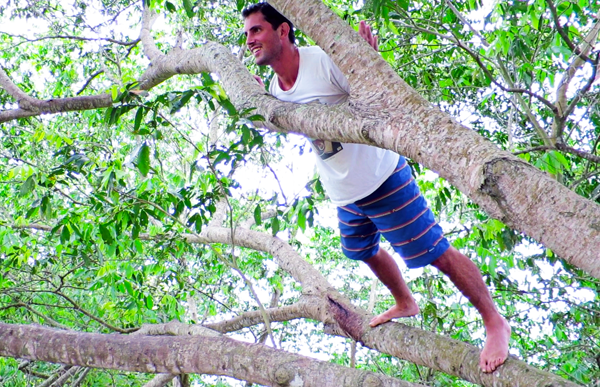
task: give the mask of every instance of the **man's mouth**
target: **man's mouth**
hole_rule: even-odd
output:
[[[251,52],[254,53],[252,54],[256,56],[259,52],[262,49],[259,47],[255,47],[251,49]]]

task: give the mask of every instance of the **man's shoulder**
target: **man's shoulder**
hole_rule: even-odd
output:
[[[306,47],[299,47],[301,57],[301,61],[308,67],[313,67],[317,66],[320,67],[327,68],[331,67],[333,63],[328,55],[318,46],[310,46]]]
[[[303,52],[317,54],[315,53],[320,53],[325,54],[325,52],[318,46],[301,46],[303,47],[299,47],[298,49]]]
[[[305,47],[300,47],[298,48],[301,54],[301,55],[305,56],[318,57],[328,57],[326,53],[318,46],[303,46]]]

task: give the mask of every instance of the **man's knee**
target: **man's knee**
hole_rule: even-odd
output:
[[[451,246],[434,261],[430,264],[445,273],[449,271],[456,262],[455,257],[456,259],[456,255],[461,253],[452,246]]]

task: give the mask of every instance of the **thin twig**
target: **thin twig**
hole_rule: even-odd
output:
[[[89,85],[94,78],[103,73],[104,73],[104,70],[98,70],[90,75],[90,76],[86,81],[85,83],[76,94],[76,95],[80,95]]]

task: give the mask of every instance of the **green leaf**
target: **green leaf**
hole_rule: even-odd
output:
[[[130,281],[125,280],[124,283],[125,288],[128,294],[132,296],[134,296],[134,292],[133,287]]]
[[[115,101],[117,100],[119,96],[119,92],[118,87],[119,86],[115,85],[111,88],[111,96],[113,101]]]
[[[148,309],[152,310],[154,305],[153,300],[153,298],[149,295],[148,294],[145,298],[145,304]]]
[[[137,110],[134,122],[134,133],[138,131],[140,127],[144,114],[144,109],[145,108],[141,107]]]
[[[261,209],[260,204],[257,204],[254,211],[254,217],[255,223],[256,225],[260,225],[262,223],[261,214],[262,213]]]
[[[279,232],[280,228],[280,223],[278,218],[277,216],[273,218],[271,224],[272,231],[272,235],[274,236]]]
[[[186,13],[189,18],[193,18],[194,16],[193,6],[190,0],[183,0],[183,5]]]
[[[69,242],[70,238],[70,232],[67,226],[65,224],[62,228],[60,238],[61,244],[66,244]]]
[[[301,230],[305,231],[306,227],[306,214],[304,209],[302,208],[298,213],[297,223]]]
[[[110,232],[110,231],[105,225],[101,224],[100,223],[99,228],[103,241],[107,244],[112,244],[114,240]]]
[[[181,97],[177,100],[176,100],[171,109],[170,113],[173,114],[178,111],[184,106],[188,103],[191,98],[195,93],[195,91],[193,90],[187,90],[187,91],[183,93]]]
[[[35,179],[35,175],[30,175],[26,180],[21,186],[20,188],[19,195],[21,197],[23,197],[29,194],[34,188],[36,184]]]
[[[134,245],[136,250],[138,253],[138,254],[142,255],[144,251],[143,250],[143,246],[140,240],[139,239],[135,239],[134,241]]]
[[[167,9],[169,11],[173,13],[174,12],[176,12],[176,8],[173,3],[169,2],[170,1],[165,1],[165,6]]]
[[[221,99],[218,101],[221,106],[226,109],[226,110],[230,116],[235,116],[237,113],[237,111],[234,106],[229,100],[229,99]]]
[[[137,167],[141,174],[145,177],[148,173],[150,169],[150,148],[145,142],[140,148],[138,152],[137,161]]]

